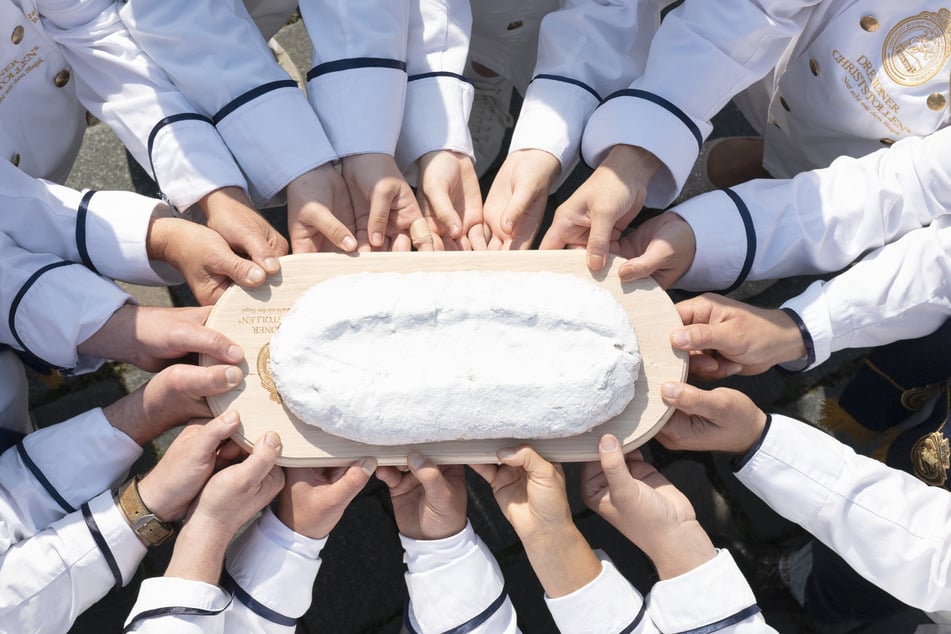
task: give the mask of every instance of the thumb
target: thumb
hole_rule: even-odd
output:
[[[523,468],[532,480],[553,480],[556,476],[556,470],[554,466],[543,458],[530,446],[524,445],[518,448],[500,450],[497,455],[501,463],[510,466]]]
[[[254,262],[240,257],[233,252],[223,240],[218,244],[213,245],[211,250],[205,253],[203,258],[205,271],[210,276],[223,276],[242,286],[258,286],[265,281],[267,274],[263,268]]]
[[[516,187],[513,192],[506,205],[501,216],[501,228],[510,236],[514,234],[515,229],[529,208],[539,195],[536,187]]]
[[[219,416],[203,424],[202,428],[192,441],[196,449],[204,455],[214,455],[222,443],[233,435],[237,430],[240,418],[237,412],[233,410],[228,410]]]
[[[646,278],[654,275],[660,271],[667,261],[670,250],[668,246],[661,243],[652,241],[639,256],[633,257],[622,265],[619,271],[619,275],[622,281],[629,281]],[[666,280],[661,284],[666,288],[676,280]]]
[[[257,440],[249,457],[239,465],[250,482],[261,483],[275,466],[280,453],[282,443],[279,435],[273,431],[268,431]]]
[[[620,444],[615,436],[607,434],[601,437],[599,444],[599,453],[601,465],[609,488],[612,492],[622,490],[632,485],[633,478],[628,470],[626,460]]]
[[[441,225],[449,232],[449,236],[456,240],[462,237],[462,230],[460,218],[454,207],[448,192],[448,185],[444,182],[440,182],[437,186],[429,188],[424,192],[424,197],[429,207],[433,212],[440,225]]]
[[[605,266],[614,226],[614,220],[609,214],[597,212],[589,209],[591,222],[587,244],[587,257],[589,270],[598,271]]]

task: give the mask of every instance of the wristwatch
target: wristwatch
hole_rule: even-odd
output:
[[[153,513],[149,510],[140,497],[138,489],[138,482],[142,476],[136,476],[121,486],[116,495],[117,502],[132,530],[150,546],[160,545],[174,535],[176,530],[174,525],[162,521]]]

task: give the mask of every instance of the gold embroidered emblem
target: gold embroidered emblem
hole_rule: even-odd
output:
[[[884,70],[893,81],[902,86],[915,86],[923,84],[933,78],[941,70],[951,53],[951,34],[948,27],[951,22],[951,13],[946,9],[940,9],[937,13],[925,11],[903,20],[890,30],[883,43],[882,54]]]
[[[259,352],[256,365],[259,378],[262,386],[270,395],[270,399],[279,405],[283,403],[282,398],[277,389],[270,370],[269,363],[269,342],[263,346]]]
[[[948,471],[951,466],[951,445],[940,430],[925,435],[916,442],[911,451],[911,459],[915,475],[927,484],[935,486],[943,486],[947,480]]]

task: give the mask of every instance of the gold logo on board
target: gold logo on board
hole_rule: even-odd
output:
[[[274,381],[270,369],[269,360],[269,343],[266,343],[260,350],[257,359],[256,365],[259,378],[262,386],[270,395],[270,400],[280,405],[283,401]]]
[[[951,22],[951,13],[946,9],[942,9],[937,12],[924,11],[915,16],[904,19],[889,31],[883,44],[882,55],[884,69],[890,78],[899,85],[908,86],[915,86],[923,84],[937,75],[951,54],[951,34],[948,27]]]

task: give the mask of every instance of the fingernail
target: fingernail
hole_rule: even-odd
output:
[[[689,337],[687,332],[682,329],[678,329],[673,332],[671,337],[672,341],[676,346],[680,347],[684,347],[689,345]]]
[[[349,236],[348,236],[343,239],[342,243],[345,250],[351,251],[357,248],[357,243],[355,239]]]
[[[674,399],[680,396],[682,392],[682,385],[678,383],[668,382],[663,384],[661,390],[663,396],[669,398]]]
[[[373,233],[372,237],[372,241],[374,245],[374,246],[378,246],[382,245],[384,239],[382,234],[380,233]]]
[[[281,441],[280,437],[277,433],[272,431],[268,431],[265,435],[265,443],[273,448],[277,448],[281,446]]]
[[[264,260],[264,267],[269,271],[277,271],[279,268],[279,263],[277,259],[273,257],[269,257]]]
[[[252,267],[248,274],[248,281],[253,284],[257,284],[263,281],[266,277],[265,271],[258,267]]]
[[[408,463],[412,470],[416,471],[422,468],[425,462],[425,458],[419,453],[413,452],[408,455],[407,458]]]
[[[239,419],[238,413],[233,410],[228,410],[221,415],[221,420],[225,423],[229,425],[237,423]]]
[[[512,448],[505,448],[498,450],[497,455],[500,460],[504,460],[512,457],[516,454],[516,450]]]
[[[243,351],[241,347],[237,345],[230,345],[226,352],[226,356],[230,361],[238,362],[242,360],[244,356]]]
[[[366,475],[370,476],[374,474],[377,467],[377,463],[376,459],[369,457],[362,459],[359,465]]]
[[[613,451],[619,448],[618,442],[616,438],[610,435],[605,435],[600,439],[599,446],[600,450],[607,452],[609,451]]]
[[[513,222],[509,219],[507,218],[502,220],[502,227],[507,233],[511,233],[513,229]]]
[[[588,265],[591,270],[600,270],[603,266],[603,256],[595,254],[588,255]]]
[[[622,282],[626,282],[634,280],[634,273],[632,268],[624,266],[619,271],[619,277]]]
[[[742,371],[743,367],[742,365],[733,363],[726,368],[726,376],[732,376]]]
[[[229,385],[236,385],[242,381],[243,377],[243,373],[240,368],[234,366],[230,366],[225,371],[225,377]]]
[[[454,237],[459,237],[461,234],[461,229],[459,225],[452,225],[450,228],[450,234]]]

